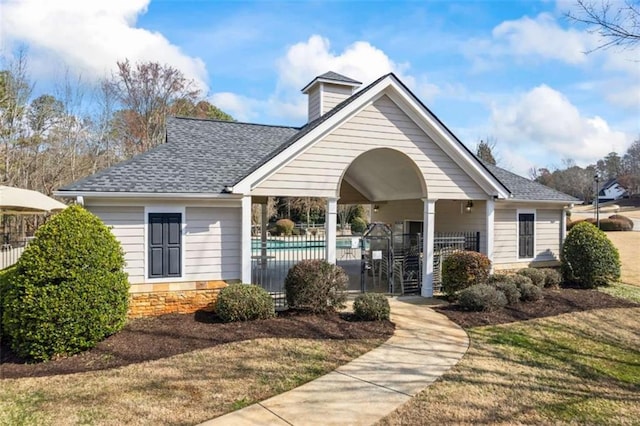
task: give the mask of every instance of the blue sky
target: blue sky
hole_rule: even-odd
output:
[[[574,7],[572,1],[471,1],[457,2],[435,1],[301,1],[279,2],[273,1],[79,0],[1,0],[1,46],[6,56],[19,44],[28,47],[31,74],[41,91],[51,86],[67,66],[81,72],[85,83],[95,82],[113,69],[117,59],[153,60],[173,65],[195,80],[212,102],[242,121],[274,124],[303,125],[306,120],[306,97],[299,90],[315,76],[330,69],[367,83],[385,73],[394,71],[453,132],[472,150],[480,139],[493,139],[501,166],[526,176],[530,167],[559,167],[564,159],[572,159],[584,167],[614,150],[622,154],[632,141],[640,137],[640,67],[637,50],[607,50],[584,54],[599,44],[598,36],[568,22],[563,13]]]

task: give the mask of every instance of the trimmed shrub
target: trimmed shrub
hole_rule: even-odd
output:
[[[366,221],[363,218],[359,217],[355,217],[350,221],[351,229],[352,233],[359,234],[363,233],[366,229],[367,225]]]
[[[292,233],[295,226],[294,222],[289,219],[285,218],[283,219],[279,219],[275,224],[275,230],[278,235],[290,236]]]
[[[261,319],[267,319],[275,316],[275,310],[273,300],[267,291],[257,285],[247,284],[232,284],[221,290],[216,300],[215,311],[218,316],[222,321],[226,322],[247,321]]]
[[[458,304],[464,309],[472,311],[488,311],[497,309],[507,305],[507,299],[504,293],[503,293],[494,287],[486,284],[479,284],[468,287],[460,292],[458,300]]]
[[[342,268],[322,260],[304,260],[293,266],[289,271],[285,279],[285,288],[287,303],[292,308],[309,310],[314,313],[322,313],[331,312],[344,307],[346,299],[346,291],[349,280],[348,276]]]
[[[609,215],[609,219],[623,222],[629,230],[633,230],[634,224],[633,220],[627,217],[622,215],[615,214],[610,216]]]
[[[559,287],[562,282],[562,274],[557,269],[549,268],[545,268],[541,269],[545,275],[545,287],[551,288],[555,288]]]
[[[457,250],[450,254],[444,261],[442,267],[442,289],[444,293],[450,296],[454,295],[459,291],[477,284],[485,283],[489,275],[491,267],[491,262],[487,256],[478,252]]]
[[[615,282],[620,278],[620,260],[618,251],[608,238],[605,233],[589,223],[582,223],[575,226],[568,234],[561,251],[561,269],[564,282],[584,288],[593,288]]]
[[[508,305],[512,305],[516,304],[520,301],[521,297],[521,293],[517,286],[511,281],[498,281],[500,282],[495,282],[494,286],[497,290],[502,292],[505,295]]]
[[[38,229],[33,240],[16,263],[14,272],[9,274],[2,318],[3,328],[9,338],[10,346],[17,355],[35,360],[47,360],[54,356],[73,354],[93,347],[106,337],[120,330],[126,322],[129,294],[127,275],[123,272],[124,256],[120,244],[100,219],[79,206],[70,206]]]
[[[512,279],[512,275],[510,275],[499,273],[490,274],[486,281],[487,284],[491,285],[495,285],[496,283],[503,282],[508,282],[513,283]]]
[[[628,223],[623,220],[615,219],[600,219],[600,229],[603,231],[631,231],[633,228],[633,224],[629,225]]]
[[[354,314],[358,319],[366,321],[373,321],[388,320],[390,316],[390,306],[387,297],[382,294],[376,293],[367,293],[357,296],[354,302]]]
[[[531,279],[530,278],[523,275],[515,274],[510,277],[512,282],[513,282],[519,290],[522,286],[526,284],[529,285],[534,285]]]
[[[518,271],[517,272],[518,275],[522,275],[530,278],[533,284],[541,288],[545,287],[545,281],[546,275],[542,270],[535,268],[525,268]]]
[[[9,288],[10,282],[13,279],[12,274],[15,274],[15,265],[7,268],[0,271],[0,339],[4,335],[2,318],[4,309],[4,300]]]
[[[520,292],[520,300],[524,302],[536,301],[542,299],[543,297],[542,289],[539,287],[533,284],[525,282],[522,282],[518,288]]]

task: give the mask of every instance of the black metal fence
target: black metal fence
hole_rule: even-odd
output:
[[[457,250],[463,250],[480,252],[480,232],[450,232],[448,233],[436,233],[434,236],[434,254],[433,277],[433,282],[434,292],[440,292],[442,285],[442,264],[448,255]]]

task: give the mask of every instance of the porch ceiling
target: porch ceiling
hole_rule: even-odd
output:
[[[361,155],[353,161],[345,173],[341,187],[341,194],[340,203],[348,201],[351,192],[344,183],[344,181],[365,199],[374,202],[420,198],[424,196],[421,181],[422,177],[414,163],[404,154],[395,150],[383,148],[369,151]]]

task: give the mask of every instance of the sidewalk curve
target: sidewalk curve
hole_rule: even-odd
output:
[[[390,298],[391,319],[396,325],[395,333],[390,339],[377,348],[317,379],[284,393],[236,411],[203,423],[207,426],[222,425],[346,425],[371,425],[410,399],[434,381],[459,361],[467,350],[469,343],[467,334],[457,325],[428,307],[429,299],[415,297]]]

